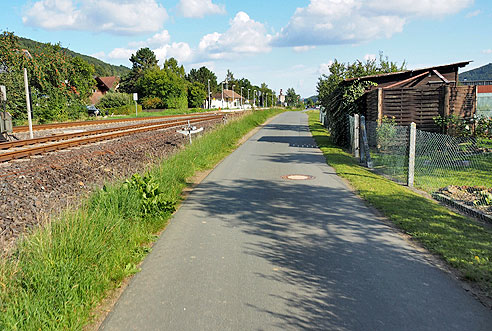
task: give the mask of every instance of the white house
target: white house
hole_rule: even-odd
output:
[[[211,109],[247,109],[251,107],[245,98],[240,95],[234,91],[224,89],[224,90],[215,94],[211,96]]]

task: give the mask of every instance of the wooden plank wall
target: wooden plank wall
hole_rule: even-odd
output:
[[[366,108],[367,110],[365,115],[366,117],[366,121],[374,121],[374,122],[378,120],[378,89],[374,89],[366,93]]]
[[[431,132],[440,132],[440,128],[435,123],[433,117],[444,116],[444,93],[445,89],[444,85],[434,86],[429,86],[414,88],[399,88],[383,89],[383,116],[394,117],[397,125],[410,125],[411,122],[415,122],[418,129]],[[449,114],[456,115],[460,117],[469,118],[473,117],[476,111],[476,95],[477,91],[475,86],[450,86]],[[375,89],[365,93],[365,108],[361,113],[365,115],[367,121],[378,121],[378,91]]]
[[[453,86],[450,90],[450,115],[456,115],[460,117],[467,118],[472,118],[476,111],[476,95],[477,91],[476,86]]]
[[[402,88],[388,89],[383,90],[383,116],[394,117],[398,125],[410,125],[411,122],[415,122],[418,128],[427,131],[436,132],[440,130],[435,124],[433,118],[442,114],[442,97],[443,89],[440,87]]]

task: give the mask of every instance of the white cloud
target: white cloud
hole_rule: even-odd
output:
[[[364,57],[364,61],[373,61],[377,59],[377,56],[374,54],[366,54]]]
[[[270,43],[272,36],[268,34],[264,25],[251,19],[245,12],[238,12],[234,18],[230,22],[230,27],[226,32],[222,33],[215,32],[204,36],[200,41],[198,46],[198,50],[204,58],[215,59],[233,58],[238,55],[264,53],[271,51]]]
[[[136,34],[156,31],[162,28],[164,22],[168,17],[167,10],[155,1],[157,0],[123,0],[119,1],[111,0],[40,0],[25,9],[24,15],[22,19],[24,24],[43,28],[49,30],[62,30],[66,29],[77,30],[83,30],[121,34]]]
[[[330,60],[328,63],[321,63],[317,71],[318,75],[330,75],[330,71],[329,70],[330,68],[333,63],[334,62]]]
[[[136,53],[136,49],[120,48],[115,48],[109,53],[108,53],[107,57],[110,59],[126,59],[126,60],[130,58],[132,54]]]
[[[164,31],[155,34],[151,37],[144,41],[132,42],[131,41],[128,45],[133,48],[150,47],[160,47],[161,45],[169,43],[171,39],[170,35],[168,31],[169,30],[162,30]]]
[[[481,10],[475,10],[475,11],[467,13],[465,16],[467,18],[471,18],[479,15],[480,13],[481,15]]]
[[[388,38],[397,33],[402,31],[404,26],[408,21],[418,17],[440,17],[456,13],[471,5],[474,0],[394,0],[390,1],[376,0],[311,0],[307,7],[297,8],[289,22],[275,37],[272,44],[276,46],[294,46],[357,43],[380,38]]]
[[[374,0],[367,1],[367,7],[363,9],[374,10],[379,13],[384,13],[394,15],[409,17],[409,16],[434,17],[454,14],[468,7],[473,4],[474,0],[394,0],[390,1]]]
[[[487,50],[483,50],[482,53],[487,54],[492,54],[492,49],[485,49]]]
[[[189,18],[201,18],[207,15],[216,14],[226,14],[225,5],[221,5],[213,4],[211,0],[180,0],[177,6],[178,12],[183,16]]]
[[[157,58],[161,64],[168,58],[173,57],[180,63],[187,63],[191,61],[193,57],[193,53],[191,48],[188,43],[182,42],[178,43],[174,42],[171,44],[164,45],[154,50]]]
[[[302,52],[306,52],[317,47],[314,46],[297,46],[293,47],[293,49],[294,51],[299,53]]]
[[[194,53],[188,43],[182,42],[175,42],[171,43],[171,36],[167,30],[164,30],[143,41],[130,42],[126,48],[116,48],[111,51],[107,55],[103,52],[96,53],[98,58],[117,60],[127,60],[140,48],[148,47],[153,51],[161,64],[168,58],[172,57],[176,58],[179,62],[183,62],[188,63],[192,61]]]

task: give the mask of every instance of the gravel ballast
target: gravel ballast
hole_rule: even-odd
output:
[[[146,132],[111,140],[55,152],[29,158],[0,163],[0,253],[8,253],[18,237],[46,221],[69,207],[76,207],[92,190],[100,188],[105,183],[128,177],[134,173],[142,171],[154,162],[175,152],[189,141],[187,136],[177,133],[175,129]],[[223,121],[219,119],[196,124],[204,128],[204,132],[209,131]]]

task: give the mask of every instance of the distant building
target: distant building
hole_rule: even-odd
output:
[[[93,91],[93,93],[90,99],[92,105],[93,104],[97,104],[100,99],[109,91],[111,90],[115,91],[118,89],[119,85],[120,78],[116,76],[108,76],[106,77],[95,77],[97,84]]]
[[[281,88],[280,91],[278,98],[278,103],[279,101],[281,105],[285,105],[285,95],[283,95],[283,91]]]
[[[223,92],[218,92],[211,96],[211,107],[209,108],[216,109],[244,109],[251,108],[249,102],[245,102],[245,98],[239,94],[232,90],[224,89]]]

